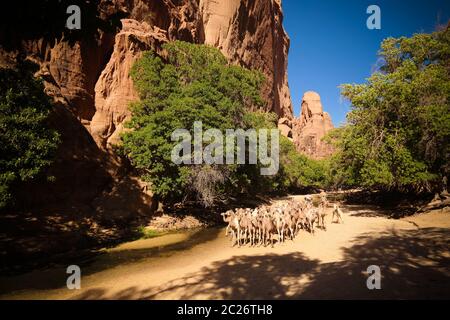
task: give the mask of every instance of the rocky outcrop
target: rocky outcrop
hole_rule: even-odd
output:
[[[133,64],[141,55],[143,51],[147,50],[160,48],[163,43],[167,41],[167,32],[157,27],[151,26],[145,22],[141,23],[133,19],[122,19],[122,28],[119,33],[115,36],[115,42],[113,52],[106,66],[101,73],[99,78],[95,86],[95,113],[88,127],[94,139],[99,146],[103,148],[114,145],[118,142],[120,133],[123,129],[123,122],[130,117],[129,107],[130,103],[139,99],[129,74]]]
[[[130,68],[145,50],[160,50],[163,43],[174,40],[213,45],[220,49],[230,62],[261,71],[267,78],[262,92],[267,102],[264,110],[276,112],[282,120],[286,134],[290,135],[292,108],[286,73],[289,40],[282,26],[281,0],[107,0],[75,1],[80,5],[82,14],[81,30],[66,30],[67,6],[73,4],[71,0],[49,1],[16,1],[8,3],[8,9],[0,11],[0,66],[13,66],[15,61],[23,58],[34,61],[38,67],[36,75],[43,78],[46,92],[55,102],[55,109],[51,119],[52,125],[60,132],[62,142],[55,161],[48,173],[55,178],[52,183],[42,179],[23,186],[17,196],[18,210],[13,217],[14,224],[1,222],[0,232],[8,242],[7,258],[0,260],[14,262],[9,257],[14,254],[20,262],[29,260],[30,254],[60,253],[73,249],[105,244],[122,236],[122,230],[129,237],[137,226],[148,223],[148,216],[158,207],[148,186],[137,178],[127,160],[117,157],[111,147],[117,142],[125,120],[130,116],[129,104],[138,98],[129,75]],[[37,217],[40,222],[39,226],[29,222]],[[23,217],[27,222],[17,222],[18,217]],[[17,231],[10,226],[17,225]]]
[[[13,67],[16,61],[23,58],[34,61],[38,67],[36,75],[43,78],[46,92],[56,103],[50,122],[60,132],[62,142],[55,161],[48,173],[56,178],[51,182],[41,179],[22,187],[17,197],[18,211],[27,214],[8,215],[14,223],[3,223],[0,232],[9,240],[7,247],[20,259],[29,260],[30,253],[59,253],[78,248],[104,244],[121,236],[121,230],[127,234],[137,226],[148,222],[148,216],[157,206],[147,185],[135,177],[127,161],[116,156],[111,146],[117,142],[124,123],[130,115],[129,103],[138,98],[128,72],[144,50],[160,50],[163,43],[174,40],[213,45],[220,49],[230,62],[263,72],[267,80],[262,92],[267,102],[265,109],[276,112],[282,120],[287,135],[291,134],[292,109],[286,71],[289,40],[282,26],[281,0],[148,0],[36,1],[14,0],[0,12],[0,66]],[[78,4],[81,9],[81,30],[67,30],[65,26],[68,15],[65,10],[72,4]],[[41,227],[31,223],[37,216]],[[17,222],[22,216],[27,222]],[[0,260],[14,262],[10,258]],[[24,241],[16,241],[19,237]]]
[[[289,118],[283,117],[278,120],[278,128],[283,136],[287,137],[288,138],[292,141],[292,134],[293,136],[292,129],[292,122]]]
[[[200,0],[200,7],[204,25],[205,43],[218,47],[231,62],[262,71],[265,75],[267,80],[262,93],[269,103],[267,110],[273,111],[281,117],[292,118],[292,104],[287,79],[287,61],[289,46],[289,39],[282,25],[283,19],[281,0],[230,0],[224,1]]]
[[[55,30],[50,33],[43,26],[14,26],[17,22],[6,23],[0,36],[2,56],[7,56],[13,51],[25,55],[40,65],[39,75],[44,78],[47,93],[66,106],[89,131],[100,148],[105,149],[117,140],[125,120],[129,115],[129,103],[138,98],[128,73],[133,63],[145,49],[159,50],[163,42],[178,40],[213,45],[220,49],[230,62],[261,71],[267,78],[262,92],[267,101],[266,110],[275,112],[281,117],[292,118],[292,106],[287,80],[287,57],[289,46],[289,39],[282,26],[283,15],[280,0],[233,0],[225,1],[203,0],[184,0],[180,1],[160,0],[107,1],[97,0],[81,7],[83,18],[90,21],[83,23],[81,32],[65,30],[65,10],[69,2],[65,1],[48,7],[35,4],[35,8],[30,8],[31,16],[23,19],[31,22],[38,17],[45,21],[54,21]],[[18,3],[16,11],[22,10]]]
[[[312,91],[307,91],[302,98],[301,112],[300,117],[294,119],[292,123],[292,137],[298,151],[311,157],[317,159],[325,158],[333,153],[333,147],[321,139],[333,128],[332,121],[330,115],[326,112],[323,111],[323,109],[319,94]]]
[[[124,3],[117,1],[119,10],[128,13],[129,19],[121,19],[121,28],[115,36],[114,46],[109,60],[105,67],[102,71],[95,86],[95,101],[94,105],[95,111],[91,121],[87,123],[87,127],[99,147],[103,149],[108,149],[119,141],[124,122],[130,117],[129,105],[132,101],[136,101],[138,97],[129,74],[133,63],[147,50],[153,50],[159,53],[163,43],[173,40],[180,40],[202,44],[204,37],[202,18],[196,1],[188,0],[176,2],[159,0],[153,1],[136,0],[130,3]]]
[[[116,36],[114,50],[108,63],[102,72],[95,87],[95,114],[90,122],[89,129],[99,147],[105,148],[117,142],[125,120],[129,115],[129,103],[138,98],[128,73],[131,66],[144,50],[159,50],[163,43],[172,40],[179,39],[197,43],[205,43],[219,48],[230,62],[261,71],[267,78],[262,93],[268,103],[266,110],[275,112],[281,117],[292,118],[291,100],[287,80],[287,59],[289,40],[282,26],[282,14],[280,2],[275,0],[269,1],[237,0],[223,1],[201,0],[197,7],[197,2],[185,0],[176,5],[168,1],[159,1],[160,6],[156,6],[154,1],[152,7],[145,1],[135,1],[130,16],[135,19],[122,19],[122,28]],[[154,22],[146,16],[166,16],[167,21]]]
[[[226,1],[204,0],[99,0],[80,2],[82,17],[81,30],[69,30],[65,28],[66,10],[71,1],[27,2],[16,0],[8,9],[8,14],[0,19],[0,64],[9,64],[20,56],[36,62],[39,67],[37,74],[43,78],[46,92],[56,101],[55,123],[62,133],[63,143],[54,169],[57,183],[48,187],[46,197],[36,197],[36,201],[60,203],[70,206],[82,202],[98,211],[105,211],[100,205],[107,202],[108,197],[118,199],[125,183],[132,183],[131,190],[140,191],[143,187],[130,178],[129,168],[115,156],[110,146],[117,142],[125,120],[130,116],[129,103],[138,98],[128,73],[132,65],[145,49],[159,50],[164,42],[176,39],[196,43],[204,43],[218,47],[232,63],[259,70],[265,74],[267,81],[262,91],[268,102],[265,108],[275,112],[289,123],[292,116],[292,110],[286,71],[289,40],[282,26],[281,0],[230,0]],[[148,195],[144,194],[143,206],[148,205]],[[125,204],[123,210],[129,213]]]

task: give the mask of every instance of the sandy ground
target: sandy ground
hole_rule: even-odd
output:
[[[210,229],[187,233],[173,234],[152,239],[135,241],[107,250],[90,261],[72,261],[80,266],[82,274],[81,289],[73,290],[66,289],[66,266],[56,266],[13,277],[0,277],[0,299],[304,299],[339,298],[343,299],[424,298],[450,298],[450,209],[439,210],[398,220],[384,218],[376,208],[356,206],[344,206],[344,224],[330,223],[331,215],[327,217],[328,231],[318,230],[314,236],[302,231],[295,240],[270,247],[232,247],[224,229]],[[378,265],[381,269],[381,290],[371,290],[367,288],[367,268],[371,265]]]

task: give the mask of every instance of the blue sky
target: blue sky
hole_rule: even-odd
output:
[[[344,122],[346,113],[349,109],[349,103],[341,98],[338,86],[344,83],[363,83],[373,70],[377,60],[377,52],[382,39],[389,37],[410,36],[415,33],[422,32],[432,32],[439,23],[444,25],[450,18],[450,0],[403,1],[399,0],[382,1],[378,0],[345,0],[341,1],[331,0],[282,0],[284,15],[284,26],[291,40],[288,65],[288,71],[289,83],[295,115],[299,114],[302,95],[306,91],[312,90],[320,94],[324,110],[329,112],[336,126]],[[369,30],[366,26],[366,21],[369,16],[366,12],[367,7],[372,4],[377,4],[381,10],[381,30]]]

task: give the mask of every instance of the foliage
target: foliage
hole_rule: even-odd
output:
[[[392,190],[423,190],[430,189],[432,184],[436,185],[437,180],[449,172],[450,108],[450,30],[448,29],[428,34],[416,34],[410,38],[388,38],[382,42],[379,54],[383,63],[382,67],[363,84],[345,84],[341,86],[343,96],[349,99],[352,104],[352,109],[347,118],[348,124],[330,134],[340,150],[332,162],[331,169],[337,184],[362,186]]]
[[[251,166],[243,166],[239,168],[237,177],[239,182],[239,187],[247,192],[249,190],[255,193],[280,193],[300,191],[309,188],[322,188],[327,186],[328,181],[326,160],[317,160],[311,159],[297,151],[294,144],[286,137],[280,135],[280,143],[279,154],[280,166],[277,174],[273,176],[264,176],[260,174],[261,165]],[[245,128],[253,128],[257,130],[264,129],[276,129],[277,115],[273,113],[259,112],[247,112],[244,116]]]
[[[222,131],[243,126],[245,110],[262,107],[263,101],[260,96],[260,88],[264,79],[261,73],[236,66],[228,65],[225,58],[218,49],[208,46],[191,44],[179,41],[164,44],[167,55],[165,59],[156,55],[152,52],[146,52],[141,59],[136,62],[132,69],[131,74],[141,99],[132,106],[133,116],[127,126],[132,129],[123,135],[123,150],[133,164],[141,173],[144,180],[150,182],[154,193],[167,201],[177,200],[193,194],[201,199],[213,199],[213,191],[220,192],[224,187],[222,182],[236,171],[236,166],[214,165],[175,165],[171,159],[171,151],[177,143],[171,140],[172,132],[177,129],[186,128],[193,135],[194,121],[202,121],[203,129],[217,128]],[[201,183],[207,173],[214,173],[218,183],[213,185]],[[208,190],[195,190],[196,186],[204,186]],[[209,200],[204,204],[210,204]]]
[[[52,106],[48,96],[44,92],[42,82],[38,79],[34,78],[31,67],[28,63],[21,63],[17,70],[9,69],[0,69],[0,207],[4,207],[13,200],[11,187],[16,184],[34,179],[52,162],[52,158],[59,141],[57,132],[49,128],[47,121]]]
[[[144,226],[139,226],[136,230],[137,236],[138,238],[143,239],[149,239],[159,237],[167,234],[170,232],[165,231],[161,231],[147,228]]]
[[[283,190],[297,190],[312,187],[321,188],[326,187],[328,182],[327,177],[327,160],[316,160],[308,158],[307,156],[299,153],[295,148],[294,144],[287,138],[283,136],[280,141],[280,157],[281,169],[279,174],[281,178],[281,185]]]
[[[273,176],[262,176],[260,172],[261,164],[252,165],[234,164],[223,165],[215,164],[177,165],[171,161],[171,151],[178,142],[172,142],[171,136],[175,129],[187,129],[192,137],[194,121],[202,121],[203,131],[214,127],[223,133],[227,129],[255,129],[257,132],[262,129],[276,129],[277,118],[276,114],[259,111],[264,103],[259,93],[264,79],[261,73],[233,65],[229,65],[218,49],[203,45],[196,45],[178,41],[163,45],[167,55],[161,57],[152,52],[147,52],[134,65],[130,72],[141,99],[132,106],[133,115],[127,125],[129,129],[122,137],[124,154],[129,158],[144,180],[150,183],[153,192],[167,203],[187,199],[196,200],[206,206],[211,206],[224,196],[234,193],[248,193],[285,191],[313,184],[318,186],[324,179],[322,168],[318,163],[298,154],[294,146],[287,138],[281,137],[281,167],[278,174]]]

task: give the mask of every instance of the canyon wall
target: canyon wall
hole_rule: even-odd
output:
[[[19,21],[4,22],[6,28],[0,37],[9,45],[2,44],[1,49],[5,57],[11,52],[21,52],[41,66],[39,73],[44,79],[47,93],[66,106],[86,128],[100,148],[104,149],[116,142],[124,122],[129,116],[129,103],[138,98],[128,73],[134,62],[144,50],[160,50],[163,43],[174,40],[208,44],[219,48],[230,62],[249,68],[260,70],[267,77],[262,93],[267,102],[264,110],[276,112],[280,117],[292,118],[292,106],[287,80],[287,58],[289,46],[289,39],[282,26],[283,15],[280,0],[229,0],[225,1],[205,0],[116,0],[112,1],[98,0],[89,5],[81,6],[83,28],[79,31],[69,31],[63,28],[67,15],[65,10],[69,2],[56,3],[47,8],[35,4],[29,10],[30,16],[22,17],[21,21],[33,22],[40,15],[43,21],[55,21],[52,30],[58,30],[48,38],[48,30],[42,29],[39,35],[39,25],[35,33],[30,32],[35,26],[13,28]]]
[[[283,27],[283,16],[281,4],[281,0],[234,0],[222,1],[200,0],[200,8],[204,29],[204,42],[219,48],[230,61],[246,67],[262,71],[266,77],[266,83],[263,89],[263,95],[269,103],[267,110],[273,111],[281,117],[292,117],[292,106],[287,77],[287,65],[290,40]]]
[[[138,97],[128,73],[134,62],[146,50],[160,51],[163,43],[174,40],[213,45],[220,49],[230,62],[262,71],[268,79],[262,92],[267,102],[265,111],[274,111],[281,117],[292,118],[292,108],[286,73],[289,40],[282,26],[283,15],[280,0],[136,0],[50,1],[44,2],[18,0],[11,3],[10,11],[2,13],[0,35],[0,66],[13,65],[19,57],[34,61],[38,66],[37,74],[44,80],[45,92],[55,100],[55,110],[52,121],[61,133],[62,141],[56,163],[51,169],[56,179],[55,183],[41,182],[37,185],[31,185],[26,194],[37,194],[30,205],[37,209],[40,204],[55,204],[55,209],[61,205],[86,211],[105,212],[143,212],[148,209],[151,193],[141,184],[132,178],[131,168],[113,153],[111,146],[117,141],[125,120],[130,116],[129,104]],[[65,10],[71,4],[79,4],[82,13],[81,30],[68,30],[65,26],[68,15]],[[136,192],[140,203],[136,208],[127,203],[126,199]]]
[[[289,40],[282,26],[282,11],[280,1],[272,0],[232,0],[222,1],[204,0],[196,1],[190,0],[180,1],[178,6],[169,1],[160,1],[159,8],[152,2],[152,8],[147,1],[135,1],[133,7],[123,7],[122,10],[130,12],[129,19],[122,19],[122,28],[115,37],[115,43],[112,55],[102,72],[95,86],[95,113],[88,128],[98,145],[106,148],[117,141],[123,122],[129,115],[128,107],[130,102],[137,99],[129,73],[130,68],[142,51],[151,49],[159,51],[162,43],[177,39],[197,43],[202,43],[214,46],[220,49],[230,62],[247,68],[260,70],[267,77],[262,92],[268,104],[264,107],[268,111],[273,111],[281,117],[292,117],[291,99],[287,82],[287,60]],[[149,16],[167,17],[158,22],[145,18]]]

